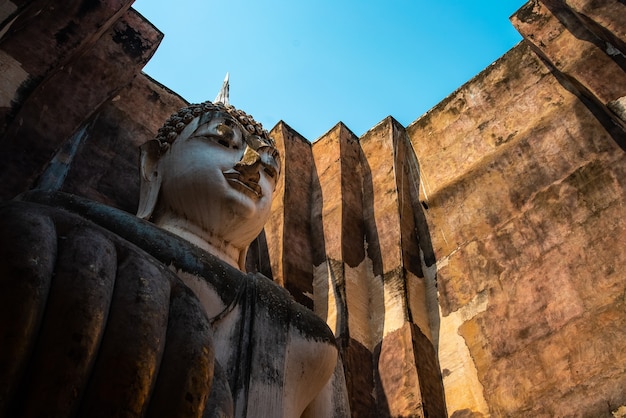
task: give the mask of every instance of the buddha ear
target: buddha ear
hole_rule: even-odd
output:
[[[143,144],[140,148],[140,182],[140,197],[138,211],[136,216],[143,219],[149,219],[155,208],[160,190],[162,181],[162,176],[160,172],[158,163],[161,156],[169,147],[169,144],[162,145],[160,141],[155,139]]]

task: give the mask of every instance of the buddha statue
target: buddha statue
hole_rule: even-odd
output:
[[[0,404],[0,416],[34,416],[293,417],[325,417],[349,415],[345,385],[333,334],[323,321],[291,298],[288,292],[260,274],[242,272],[247,249],[267,220],[280,168],[279,155],[268,133],[251,117],[229,105],[207,102],[184,108],[171,117],[159,131],[156,138],[140,147],[141,192],[137,217],[79,197],[56,192],[33,191],[0,206]]]

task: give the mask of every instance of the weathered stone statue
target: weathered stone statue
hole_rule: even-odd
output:
[[[0,207],[0,416],[216,416],[257,417],[344,416],[349,413],[333,335],[324,322],[294,301],[286,291],[261,275],[241,272],[247,248],[261,230],[269,214],[272,195],[280,169],[277,152],[266,131],[250,117],[232,107],[208,102],[186,108],[171,117],[154,140],[142,146],[141,165],[142,182],[138,216],[153,223],[78,197],[52,192],[31,192]]]

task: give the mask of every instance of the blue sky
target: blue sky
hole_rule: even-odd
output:
[[[269,130],[281,119],[312,142],[342,120],[358,137],[390,114],[406,126],[431,108],[502,55],[522,39],[507,19],[526,2],[519,0],[490,0],[480,1],[458,0],[381,0],[377,1],[335,0],[302,1],[274,0],[259,1],[245,0],[137,0],[133,6],[165,34],[164,40],[144,71],[192,103],[215,99],[226,72],[230,73],[230,102],[252,115]]]

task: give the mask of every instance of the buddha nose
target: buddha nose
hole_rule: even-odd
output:
[[[251,181],[258,182],[260,178],[260,167],[261,157],[255,150],[250,147],[246,147],[246,149],[242,158],[235,166],[234,169],[241,173],[246,179]]]

